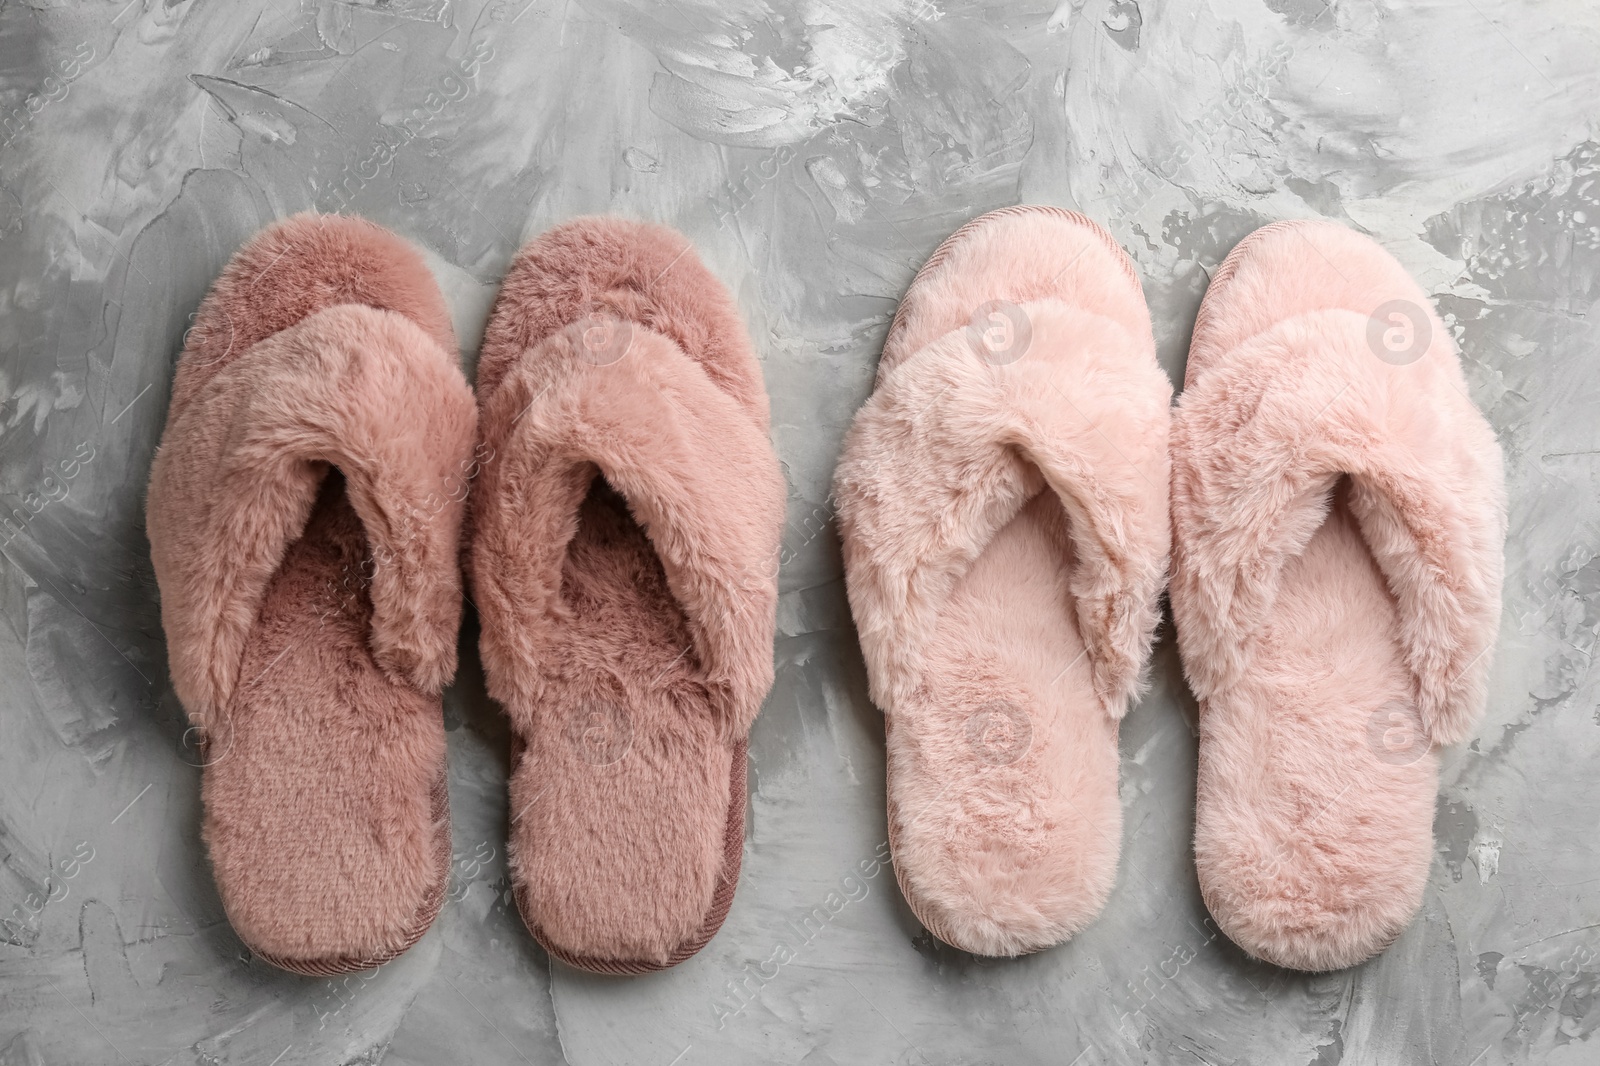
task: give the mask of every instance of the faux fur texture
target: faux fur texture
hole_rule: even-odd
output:
[[[1376,953],[1402,931],[1419,905],[1429,866],[1436,759],[1428,747],[1468,738],[1483,710],[1490,650],[1497,634],[1506,517],[1500,453],[1492,431],[1470,401],[1451,335],[1398,263],[1370,239],[1331,223],[1295,222],[1266,227],[1243,242],[1213,280],[1195,330],[1184,391],[1173,426],[1174,575],[1171,596],[1185,667],[1202,709],[1196,852],[1202,888],[1219,925],[1249,952],[1279,964],[1314,971],[1349,966]],[[1377,344],[1391,313],[1410,314],[1422,340],[1397,358]],[[1396,751],[1383,739],[1412,720],[1419,740]]]
[[[1085,926],[1102,907],[1114,880],[1119,848],[1116,724],[1139,689],[1155,627],[1168,550],[1167,444],[1170,385],[1155,360],[1149,319],[1132,265],[1105,232],[1081,216],[1051,208],[1015,208],[971,222],[939,249],[911,285],[885,346],[876,391],[855,418],[835,478],[849,597],[865,656],[872,696],[887,715],[891,836],[898,878],[914,910],[930,931],[957,947],[986,955],[1016,955],[1058,942]],[[1027,348],[1007,364],[981,358],[970,323],[992,301],[1005,301]]]
[[[459,550],[465,479],[476,431],[476,409],[457,362],[442,299],[417,253],[391,234],[359,219],[300,215],[264,230],[234,257],[203,304],[178,367],[167,425],[152,471],[146,516],[174,687],[204,740],[205,833],[223,900],[235,929],[253,950],[288,968],[327,973],[382,961],[421,935],[438,904],[449,857],[439,692],[454,673],[461,602]]]
[[[512,776],[512,867],[523,915],[540,942],[572,964],[609,972],[639,972],[677,962],[705,942],[722,919],[738,872],[739,842],[727,845],[729,820],[743,816],[743,743],[772,681],[778,547],[784,512],[784,483],[767,436],[768,408],[758,366],[731,298],[679,235],[660,226],[589,217],[563,225],[524,247],[508,273],[486,334],[479,374],[486,465],[473,506],[470,573],[483,627],[481,646],[491,694],[505,706],[522,749]]]

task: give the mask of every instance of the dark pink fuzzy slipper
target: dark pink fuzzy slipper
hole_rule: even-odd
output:
[[[417,252],[391,233],[360,219],[306,214],[271,226],[238,251],[202,305],[178,366],[168,418],[148,489],[147,522],[174,687],[202,740],[204,833],[222,901],[238,935],[261,958],[293,972],[328,975],[374,966],[398,955],[424,934],[441,905],[450,854],[440,691],[454,674],[460,610],[459,540],[476,419],[442,298]]]
[[[560,226],[522,249],[506,278],[486,333],[478,374],[486,463],[473,501],[470,574],[482,625],[481,648],[491,695],[506,707],[516,739],[511,780],[510,854],[516,898],[529,929],[552,955],[582,969],[613,974],[643,973],[673,965],[698,951],[718,929],[731,903],[742,854],[747,732],[772,682],[778,549],[785,488],[768,436],[768,404],[758,365],[731,298],[679,234],[665,228],[609,218],[585,218]]]

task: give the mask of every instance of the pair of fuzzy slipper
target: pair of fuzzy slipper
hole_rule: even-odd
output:
[[[1104,230],[1074,212],[1017,206],[969,222],[936,251],[909,288],[887,337],[874,392],[852,426],[835,479],[848,588],[875,702],[886,712],[889,828],[897,878],[914,914],[940,939],[976,954],[1013,956],[1066,940],[1099,913],[1114,882],[1121,841],[1117,732],[1149,658],[1171,546],[1171,599],[1185,671],[1201,704],[1195,857],[1204,898],[1222,930],[1253,956],[1312,972],[1349,966],[1383,950],[1418,910],[1430,863],[1438,746],[1466,739],[1485,705],[1488,656],[1497,632],[1505,518],[1500,454],[1493,433],[1467,396],[1457,350],[1423,293],[1377,243],[1331,223],[1295,222],[1269,225],[1239,244],[1213,279],[1196,323],[1181,403],[1169,414],[1171,386],[1155,360],[1150,321],[1132,263]]]
[[[206,839],[223,904],[238,935],[265,961],[304,974],[344,973],[390,960],[423,936],[445,897],[451,855],[441,691],[455,673],[465,554],[490,689],[513,723],[509,848],[514,895],[527,926],[553,956],[594,972],[643,973],[677,963],[709,941],[731,904],[742,852],[747,732],[770,684],[784,484],[767,436],[768,402],[748,339],[730,297],[678,234],[613,218],[577,220],[532,241],[513,261],[481,346],[476,399],[460,372],[447,307],[418,253],[398,237],[361,219],[303,214],[267,229],[237,253],[202,305],[179,363],[165,433],[151,474],[147,519],[175,688],[201,738]]]

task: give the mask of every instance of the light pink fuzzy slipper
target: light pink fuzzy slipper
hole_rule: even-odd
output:
[[[1201,889],[1220,928],[1249,953],[1279,965],[1316,972],[1350,966],[1383,950],[1404,929],[1420,905],[1431,861],[1438,746],[1466,740],[1484,709],[1488,665],[1498,626],[1506,519],[1500,453],[1492,430],[1470,401],[1454,343],[1421,290],[1377,243],[1337,224],[1302,221],[1268,225],[1242,242],[1219,269],[1201,307],[1173,432],[1174,609],[1184,666],[1201,708],[1195,851]]]
[[[872,697],[886,714],[889,831],[898,881],[914,913],[940,940],[976,954],[1013,956],[1056,944],[1088,925],[1107,900],[1120,855],[1117,724],[1139,689],[1157,619],[1168,549],[1167,454],[1170,383],[1156,362],[1149,318],[1132,264],[1105,231],[1078,214],[1049,207],[1014,207],[990,213],[964,226],[936,251],[911,284],[886,340],[875,389],[848,434],[835,479],[849,596],[866,661]]]
[[[473,502],[470,571],[490,692],[507,710],[514,735],[509,846],[515,895],[528,929],[553,956],[588,971],[632,975],[671,966],[697,952],[718,929],[732,900],[742,857],[748,730],[773,680],[777,559],[785,486],[768,438],[768,403],[757,362],[731,297],[680,235],[666,228],[610,218],[585,218],[560,226],[524,247],[503,284],[485,336],[478,378],[486,462]]]
[[[179,363],[166,427],[148,489],[147,520],[173,684],[201,739],[206,839],[221,899],[240,939],[265,960],[295,972],[326,975],[374,966],[404,951],[426,931],[442,902],[450,854],[440,691],[454,674],[461,601],[459,543],[476,417],[442,298],[417,253],[393,234],[360,219],[302,214],[266,229],[235,255],[200,308]]]

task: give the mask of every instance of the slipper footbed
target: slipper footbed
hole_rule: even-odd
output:
[[[1200,721],[1195,854],[1202,893],[1220,928],[1249,953],[1282,966],[1315,971],[1343,968],[1376,954],[1401,933],[1420,904],[1432,856],[1431,826],[1439,760],[1410,718],[1414,684],[1400,652],[1397,605],[1346,504],[1347,482],[1330,493],[1328,515],[1301,555],[1287,565],[1274,613],[1246,683],[1208,702]]]
[[[1117,799],[1117,722],[1105,713],[1094,691],[1069,585],[1074,558],[1066,516],[1053,494],[1039,493],[999,532],[958,584],[938,625],[933,643],[950,651],[921,698],[887,717],[888,787],[896,873],[912,909],[930,930],[952,945],[980,954],[1012,956],[1053,944],[1086,926],[1104,905],[1114,881],[1121,839],[1121,809]]]
[[[249,640],[226,726],[211,737],[202,792],[207,813],[204,835],[231,923],[245,943],[277,965],[314,972],[366,968],[396,954],[424,932],[442,902],[449,864],[448,806],[444,786],[445,743],[438,698],[394,682],[374,663],[367,642],[373,608],[367,588],[372,556],[337,471],[328,475],[304,534],[291,547],[271,582]]]
[[[563,568],[562,600],[570,610],[568,638],[586,654],[554,661],[545,680],[550,697],[534,714],[514,714],[523,748],[510,780],[511,856],[520,881],[518,895],[527,921],[546,945],[581,965],[583,959],[663,965],[701,930],[721,880],[738,872],[724,872],[724,828],[729,809],[733,751],[717,735],[682,610],[672,596],[659,560],[623,500],[597,477],[580,511],[578,528]],[[629,684],[635,678],[654,679],[654,685]]]

